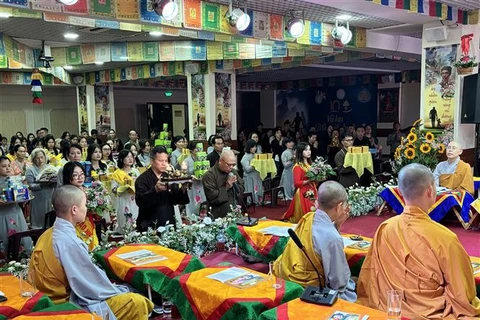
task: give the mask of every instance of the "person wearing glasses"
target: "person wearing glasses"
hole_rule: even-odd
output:
[[[433,173],[435,178],[435,182],[436,186],[440,186],[455,190],[462,190],[468,192],[473,195],[474,193],[474,187],[472,170],[469,164],[460,159],[460,155],[462,154],[463,150],[462,146],[457,141],[452,141],[447,145],[446,152],[447,160],[439,163],[436,167]]]
[[[335,159],[335,167],[338,174],[338,182],[346,188],[354,185],[360,182],[358,175],[355,170],[355,169],[350,166],[345,168],[344,165],[345,157],[348,151],[348,148],[353,146],[354,139],[353,135],[347,132],[344,135],[341,142],[343,147],[335,156],[334,161]]]
[[[357,298],[355,291],[355,283],[351,278],[351,274],[344,251],[344,243],[340,232],[340,228],[350,215],[350,208],[347,202],[347,194],[345,188],[336,181],[326,181],[320,185],[318,190],[317,207],[315,212],[310,212],[302,217],[295,230],[297,235],[304,245],[307,253],[323,278],[319,279],[315,270],[303,253],[296,245],[292,239],[289,240],[283,253],[274,263],[274,274],[283,278],[297,283],[303,286],[322,286],[338,291],[340,298],[350,302],[355,302]]]
[[[212,211],[213,218],[224,217],[230,210],[230,206],[237,204],[238,197],[241,197],[244,191],[244,182],[235,169],[236,163],[237,162],[236,157],[232,150],[223,150],[218,161],[207,171],[202,180],[206,197]]]

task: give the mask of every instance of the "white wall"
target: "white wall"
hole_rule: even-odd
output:
[[[60,136],[63,131],[78,132],[78,127],[76,101],[76,89],[72,86],[43,86],[43,104],[32,104],[32,95],[30,86],[13,85],[0,85],[0,133],[9,138],[18,131],[24,132],[24,136],[30,132],[35,133],[36,130],[42,127],[49,128],[51,133],[55,136]]]

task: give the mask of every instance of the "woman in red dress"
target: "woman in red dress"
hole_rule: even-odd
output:
[[[296,190],[292,201],[288,209],[282,217],[282,220],[287,220],[293,223],[297,223],[304,214],[315,210],[315,202],[317,198],[317,189],[315,181],[309,179],[306,175],[312,162],[311,157],[311,152],[309,144],[305,142],[300,142],[297,147],[296,152],[295,164],[293,168],[293,174],[294,186]]]

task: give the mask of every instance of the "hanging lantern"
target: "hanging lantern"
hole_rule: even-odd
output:
[[[42,85],[43,77],[38,68],[34,68],[31,77],[31,84],[32,88],[31,89],[33,98],[32,103],[35,104],[43,104]]]

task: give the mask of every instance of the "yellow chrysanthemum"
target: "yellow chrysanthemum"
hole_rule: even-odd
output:
[[[444,144],[440,144],[438,147],[438,151],[441,155],[442,154],[445,152],[445,146]]]
[[[411,144],[412,144],[417,141],[418,138],[416,134],[414,133],[409,133],[407,137],[408,142]]]
[[[415,151],[415,149],[411,148],[406,148],[404,152],[405,157],[410,160],[414,159],[416,154]]]
[[[425,138],[428,143],[432,143],[434,141],[435,137],[433,133],[429,132],[428,131],[425,135]]]
[[[420,147],[420,151],[425,154],[428,154],[431,150],[431,146],[429,144],[425,143],[423,143]]]
[[[415,127],[420,125],[422,120],[423,119],[419,119],[415,121],[412,126]]]

